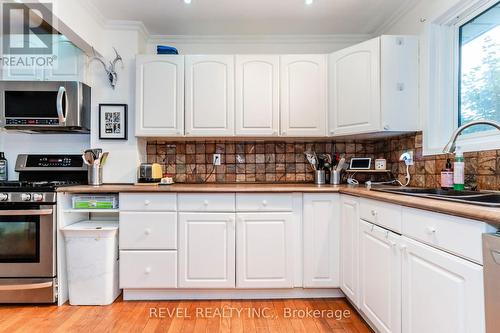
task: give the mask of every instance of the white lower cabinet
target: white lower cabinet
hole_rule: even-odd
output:
[[[154,289],[177,288],[177,251],[120,251],[120,288],[127,289],[138,289],[143,288]]]
[[[340,250],[339,246],[340,232],[340,199],[338,194],[332,193],[326,194],[304,194],[303,199],[304,208],[303,217],[303,238],[304,242],[303,284],[304,288],[338,288],[340,284],[339,279],[340,261]]]
[[[293,238],[293,222],[292,213],[237,213],[236,242],[236,288],[293,288],[293,253],[294,249]]]
[[[234,213],[179,213],[179,287],[184,288],[235,288],[235,226]]]
[[[358,287],[359,277],[359,253],[358,249],[359,225],[359,198],[350,196],[342,195],[341,199],[340,240],[340,253],[341,257],[340,278],[340,288],[349,299],[357,306],[359,306],[359,291]]]
[[[401,332],[401,257],[400,242],[401,236],[362,220],[361,219],[360,224],[359,251],[359,262],[360,272],[359,276],[360,306],[361,310],[375,326],[378,332],[389,333]]]
[[[403,294],[402,313],[403,333],[462,333],[469,332],[480,333],[485,331],[484,310],[483,268],[479,265],[405,237],[403,239],[402,290]]]

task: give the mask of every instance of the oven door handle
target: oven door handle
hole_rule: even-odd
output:
[[[36,209],[34,210],[0,210],[0,216],[24,216],[22,215],[36,216],[49,215],[53,214],[53,209]]]
[[[23,290],[42,289],[49,288],[53,286],[53,282],[49,280],[49,282],[38,283],[26,284],[22,284],[4,285],[0,285],[0,291],[10,291]]]
[[[63,125],[66,121],[66,113],[67,115],[66,108],[68,107],[67,103],[67,99],[66,90],[64,86],[60,86],[58,91],[56,103],[57,112],[59,121],[59,125]],[[64,108],[63,107],[63,98],[65,103]]]

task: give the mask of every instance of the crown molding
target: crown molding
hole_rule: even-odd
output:
[[[120,20],[107,20],[104,26],[105,29],[110,30],[136,31],[142,35],[143,39],[147,41],[150,37],[150,34],[147,28],[142,21]]]
[[[167,41],[177,43],[204,44],[253,44],[257,43],[262,44],[281,44],[300,43],[304,44],[321,43],[327,44],[344,43],[355,43],[369,39],[372,35],[364,34],[325,34],[311,35],[296,34],[292,35],[149,35],[148,43],[158,43]]]
[[[102,28],[104,28],[107,20],[103,15],[91,1],[78,1],[78,4],[82,6],[96,21],[100,26]]]
[[[391,27],[397,22],[405,15],[415,7],[420,0],[406,0],[388,19],[374,31],[371,35],[373,37],[379,36],[383,34]]]

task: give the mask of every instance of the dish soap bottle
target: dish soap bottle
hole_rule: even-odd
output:
[[[448,157],[445,167],[446,168],[441,171],[441,188],[444,189],[452,189],[454,184],[453,177],[454,179],[454,173],[452,167],[451,161]]]
[[[462,191],[465,189],[464,182],[465,175],[464,174],[465,172],[464,157],[460,147],[456,147],[455,158],[454,167],[453,180],[454,186],[453,184],[453,189],[457,191]]]
[[[5,157],[4,152],[0,152],[0,181],[7,181],[8,179],[8,163],[6,158]]]

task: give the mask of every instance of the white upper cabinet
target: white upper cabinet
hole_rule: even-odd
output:
[[[340,216],[339,212],[340,202],[339,194],[304,194],[303,231],[304,250],[303,277],[303,286],[306,288],[337,288],[341,285],[339,281],[340,275]]]
[[[327,55],[315,54],[313,55],[287,55],[281,56],[281,126],[281,135],[300,137],[309,136],[318,137],[326,135],[327,112]]]
[[[384,131],[409,131],[418,130],[419,126],[418,105],[418,38],[411,36],[381,36],[336,52],[330,55],[329,62],[329,135],[342,135]]]
[[[241,136],[277,136],[279,132],[279,55],[237,55],[236,58],[235,77],[236,77],[235,83],[236,93],[235,97],[236,105],[236,112],[235,116],[236,124],[236,135]]]
[[[191,136],[230,136],[234,135],[234,56],[230,55],[193,55],[185,57],[186,75],[185,79],[186,97],[185,106],[186,110],[185,117],[186,117],[185,134]]]
[[[177,55],[144,55],[136,57],[136,136],[171,136],[182,135],[184,132],[184,57]]]

